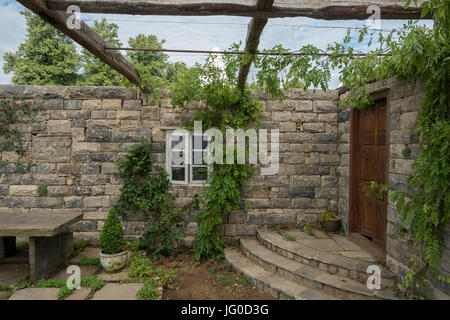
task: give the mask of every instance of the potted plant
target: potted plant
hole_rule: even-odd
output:
[[[125,246],[124,235],[119,216],[113,207],[108,214],[108,215],[99,238],[99,245],[101,249],[100,256],[100,262],[105,271],[110,272],[116,272],[122,269],[126,264],[128,255]]]
[[[326,211],[319,216],[319,220],[322,226],[326,231],[331,232],[336,232],[340,227],[340,222],[341,220],[334,212]]]

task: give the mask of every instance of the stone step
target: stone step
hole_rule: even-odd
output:
[[[299,284],[310,288],[321,289],[323,293],[345,299],[397,299],[390,289],[370,290],[363,284],[347,277],[336,274],[330,274],[327,272],[282,256],[268,249],[262,245],[256,240],[241,239],[241,248],[244,254],[266,270],[280,275],[289,280],[297,282]]]
[[[250,279],[255,287],[262,291],[271,295],[276,298],[287,298],[299,300],[335,300],[337,299],[321,292],[298,284],[271,272],[266,271],[248,258],[243,255],[239,250],[231,248],[225,248],[225,258],[232,266],[235,271]]]
[[[294,260],[320,269],[326,271],[331,274],[338,274],[342,276],[347,276],[361,283],[365,284],[369,275],[366,269],[371,265],[377,265],[381,268],[382,283],[382,287],[389,288],[393,286],[395,277],[389,270],[377,263],[343,256],[315,249],[304,245],[299,241],[291,241],[285,240],[283,236],[276,232],[266,229],[257,229],[257,235],[259,242],[267,248],[283,256]]]

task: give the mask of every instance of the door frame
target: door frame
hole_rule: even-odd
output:
[[[358,172],[357,153],[355,148],[359,143],[359,117],[360,111],[354,108],[351,108],[350,125],[350,150],[349,185],[349,233],[357,233],[359,228],[359,216],[357,212],[358,210],[358,197],[356,192],[358,185]],[[370,94],[373,100],[386,99],[386,165],[385,180],[387,185],[389,183],[390,153],[390,93],[389,89],[388,89]],[[384,241],[386,241],[387,223],[387,200],[386,203],[386,216],[384,230],[385,238],[384,236]],[[385,254],[386,250],[386,243],[380,248]]]

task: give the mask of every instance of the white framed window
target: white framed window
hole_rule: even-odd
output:
[[[185,184],[202,185],[206,184],[212,167],[207,165],[204,160],[207,156],[208,140],[206,136],[200,135],[194,135],[194,133],[184,130],[179,131],[166,131],[166,169],[169,175],[169,178],[172,184]]]

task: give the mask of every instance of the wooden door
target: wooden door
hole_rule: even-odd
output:
[[[387,138],[386,134],[387,128],[387,105],[386,98],[376,99],[374,107],[367,110],[355,111],[353,115],[352,154],[352,166],[353,184],[352,188],[353,210],[353,231],[356,231],[370,240],[381,249],[385,250],[386,218],[387,201],[385,196],[381,199],[377,199],[376,192],[370,196],[366,196],[371,180],[379,184],[386,184],[387,170]]]

